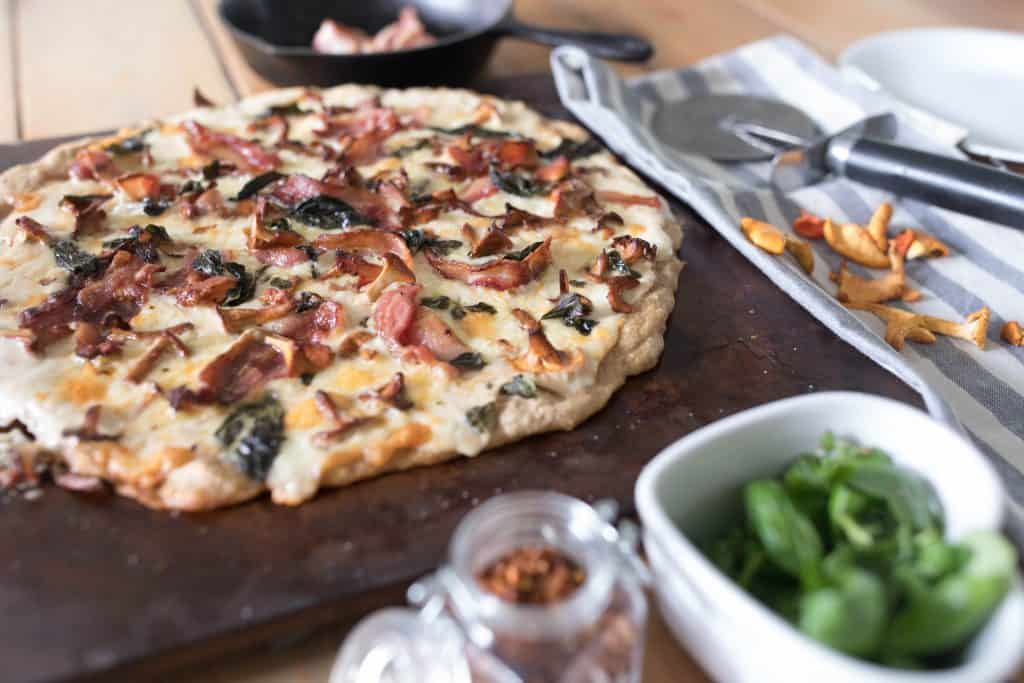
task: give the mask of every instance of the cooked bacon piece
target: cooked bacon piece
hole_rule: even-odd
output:
[[[99,428],[99,423],[102,407],[99,405],[91,405],[86,411],[84,418],[82,427],[76,429],[66,430],[62,431],[62,436],[69,437],[74,437],[81,441],[115,441],[120,438],[121,434],[108,435],[100,433]]]
[[[330,196],[345,202],[362,214],[376,221],[379,227],[386,229],[396,229],[401,226],[397,211],[390,206],[384,197],[370,191],[346,175],[345,184],[331,183],[319,181],[302,174],[292,174],[285,180],[275,186],[270,195],[289,208],[293,208],[308,199],[321,195]]]
[[[655,208],[661,208],[660,199],[656,196],[645,196],[633,195],[611,191],[598,191],[595,194],[597,201],[617,203],[628,205],[638,205],[649,206]]]
[[[375,389],[361,393],[359,399],[365,401],[378,401],[389,404],[401,410],[406,410],[413,407],[413,403],[406,397],[404,389],[404,375],[400,372],[396,372],[387,383]]]
[[[344,309],[340,304],[330,301],[322,301],[316,307],[278,319],[267,325],[268,329],[296,344],[295,370],[291,374],[299,374],[319,371],[331,363],[334,355],[331,349],[324,343],[336,330],[340,330],[344,325]]]
[[[70,325],[75,319],[75,307],[78,288],[68,287],[51,295],[41,304],[24,310],[18,315],[19,327],[31,333],[31,337],[23,341],[29,350],[40,350],[57,340],[70,335],[72,331]]]
[[[338,353],[343,357],[348,357],[354,355],[357,351],[361,351],[364,345],[373,339],[374,335],[370,332],[366,330],[360,329],[352,332],[345,336],[338,347]]]
[[[414,267],[412,254],[404,240],[397,234],[377,230],[363,229],[322,235],[313,242],[315,247],[326,249],[340,249],[346,251],[367,251],[382,256],[387,253],[392,254],[399,258],[411,272]]]
[[[472,351],[454,333],[438,314],[430,310],[420,309],[417,313],[416,318],[404,337],[404,345],[415,348],[422,347],[428,350],[434,358],[448,362],[463,354]]]
[[[36,241],[44,244],[48,244],[54,240],[53,236],[51,236],[43,225],[34,219],[28,216],[20,216],[15,219],[15,224],[18,229],[25,234],[26,241]]]
[[[420,20],[415,7],[407,5],[400,10],[398,19],[382,28],[363,49],[364,52],[385,52],[424,46],[436,42],[436,38],[430,34]]]
[[[159,360],[167,350],[174,349],[182,356],[188,356],[188,349],[175,334],[169,331],[164,331],[156,339],[149,349],[141,356],[125,375],[125,380],[134,383],[140,383],[155,367]]]
[[[414,272],[406,266],[404,262],[392,253],[383,253],[384,264],[380,272],[367,289],[367,293],[371,301],[375,301],[383,292],[386,288],[395,283],[402,283],[413,284],[417,281]]]
[[[518,308],[512,311],[517,321],[528,334],[528,349],[524,354],[511,360],[512,364],[516,369],[527,372],[539,373],[563,371],[570,371],[580,366],[583,362],[583,354],[581,350],[575,348],[573,352],[566,352],[556,349],[549,341],[544,333],[542,325],[526,311]]]
[[[467,148],[468,140],[465,147],[459,144],[450,145],[447,150],[464,177],[475,177],[484,175],[488,172],[489,166],[489,161],[485,157],[484,153],[485,149],[481,146],[471,149]]]
[[[117,187],[132,201],[159,200],[161,193],[160,177],[155,174],[141,173],[133,173],[120,176],[114,181]]]
[[[568,174],[570,170],[570,164],[569,159],[565,156],[558,156],[536,171],[534,177],[538,180],[547,183],[555,183],[564,179]]]
[[[74,217],[74,224],[73,239],[97,230],[107,214],[101,207],[108,200],[113,196],[109,194],[94,194],[92,195],[67,195],[62,198],[59,204],[60,208]]]
[[[467,202],[457,196],[451,188],[434,193],[425,203],[415,206],[404,207],[399,212],[402,225],[407,228],[434,220],[444,211],[458,210],[474,216],[484,216],[478,212]]]
[[[262,263],[276,266],[284,268],[292,267],[298,264],[310,260],[310,256],[308,252],[303,250],[291,247],[274,247],[272,248],[262,249],[252,252],[255,258]]]
[[[612,243],[612,247],[618,251],[625,263],[631,264],[639,260],[655,261],[657,254],[657,247],[640,238],[626,235],[615,237]]]
[[[322,416],[333,425],[331,429],[313,434],[313,442],[320,446],[326,446],[342,437],[350,430],[366,422],[370,418],[350,416],[340,411],[328,393],[321,390],[317,390],[314,397],[315,403]]]
[[[182,125],[187,135],[187,142],[195,153],[234,163],[242,170],[249,173],[262,173],[273,169],[280,164],[280,159],[274,154],[266,150],[257,143],[229,134],[213,130],[193,120],[187,120]]]
[[[330,19],[324,19],[314,36],[311,45],[314,51],[329,54],[359,54],[362,50],[362,46],[370,39],[369,35],[357,28],[345,25]]]
[[[219,190],[215,187],[211,187],[202,192],[191,193],[183,196],[179,207],[179,211],[182,217],[190,220],[210,214],[226,217],[229,213]]]
[[[176,297],[177,303],[182,306],[195,306],[204,303],[216,304],[223,300],[226,295],[237,283],[237,279],[231,276],[221,275],[209,277],[188,269],[183,285],[177,288]]]
[[[505,231],[521,227],[537,228],[554,223],[558,222],[559,219],[546,217],[531,213],[507,203],[505,207],[506,213],[502,216],[496,218],[496,225]]]
[[[471,182],[463,191],[460,196],[461,200],[470,204],[498,193],[498,189],[489,176],[482,176]]]
[[[338,249],[334,267],[322,276],[322,279],[329,279],[341,274],[354,275],[357,279],[357,288],[361,289],[375,280],[382,273],[383,267],[365,260],[358,256]]]
[[[74,329],[75,352],[77,356],[89,359],[102,355],[110,355],[120,351],[122,345],[118,341],[111,339],[104,335],[103,328],[97,324],[86,322],[78,322]]]
[[[473,257],[489,256],[502,251],[506,251],[512,248],[513,242],[502,230],[492,223],[483,237],[478,240],[472,227],[467,223],[462,226],[462,236],[471,246],[469,255]]]
[[[249,330],[240,337],[224,352],[216,357],[199,372],[200,387],[195,391],[181,386],[167,393],[167,399],[175,409],[195,404],[217,404],[227,405],[239,400],[274,379],[288,375],[289,369],[285,353],[278,347],[267,342],[264,335],[256,330]]]
[[[122,251],[115,253],[109,265],[101,278],[89,282],[76,294],[74,320],[96,323],[105,326],[126,325],[137,314],[148,298],[155,274],[163,270],[162,266],[155,264],[148,264],[132,254]]]
[[[521,167],[528,168],[534,168],[538,163],[538,158],[535,146],[532,141],[520,139],[506,139],[501,142],[497,149],[496,160],[503,169],[508,170]]]
[[[554,202],[553,217],[560,219],[565,219],[581,215],[597,215],[601,210],[595,198],[595,194],[588,184],[578,179],[569,179],[559,184],[549,195],[550,200]]]
[[[473,286],[479,286],[501,290],[507,290],[526,284],[542,272],[551,261],[550,236],[543,244],[521,261],[506,259],[496,259],[486,263],[477,265],[446,259],[435,254],[429,248],[423,252],[431,266],[444,277],[461,281]]]
[[[237,333],[248,327],[261,324],[282,318],[292,312],[296,306],[290,299],[280,303],[272,304],[262,308],[241,308],[235,307],[231,308],[217,307],[217,311],[226,332]]]
[[[468,134],[447,148],[449,154],[466,176],[474,177],[487,175],[492,165],[504,170],[511,170],[517,168],[535,168],[539,162],[535,146],[532,141],[521,139],[490,139],[479,141],[474,145],[470,141]]]
[[[345,136],[358,138],[371,133],[379,133],[382,139],[387,138],[400,128],[400,122],[395,112],[390,108],[382,106],[377,98],[373,98],[359,105],[353,110],[334,115],[326,112],[319,114],[319,126],[312,131],[317,135],[330,137]]]
[[[622,295],[623,291],[637,287],[639,284],[639,279],[632,277],[620,277],[609,278],[605,281],[608,287],[607,299],[612,310],[619,313],[631,313],[635,310],[633,306],[622,299]]]
[[[402,345],[409,330],[415,320],[418,308],[417,298],[421,290],[420,285],[402,285],[385,292],[378,300],[374,308],[373,315],[374,326],[381,337],[390,342]]]
[[[69,168],[69,176],[76,180],[109,180],[115,177],[120,173],[110,154],[104,151],[96,149],[82,149],[77,152],[74,159]]]
[[[251,133],[269,129],[275,135],[269,143],[276,146],[287,141],[290,127],[286,117],[279,114],[276,114],[250,122],[247,127],[247,131]]]

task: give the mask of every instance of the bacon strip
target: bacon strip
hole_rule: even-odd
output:
[[[213,130],[193,120],[188,120],[182,124],[189,145],[195,153],[209,156],[236,164],[240,169],[250,173],[262,173],[276,168],[280,163],[280,159],[274,154],[266,150],[257,143],[229,134]]]
[[[82,149],[77,152],[69,168],[69,175],[72,179],[81,180],[110,180],[121,173],[118,169],[111,155],[104,151],[96,149]]]
[[[174,334],[168,331],[164,331],[151,346],[136,362],[125,375],[126,380],[133,383],[139,383],[153,370],[160,359],[167,350],[174,349],[182,356],[188,355],[188,349]]]
[[[226,332],[237,333],[248,327],[263,324],[286,316],[293,311],[295,307],[294,302],[290,300],[260,308],[232,308],[216,307],[218,315]]]
[[[357,174],[348,174],[344,176],[346,184],[342,184],[319,181],[302,174],[292,174],[282,182],[277,184],[269,194],[280,203],[289,208],[294,208],[304,201],[320,195],[330,196],[345,202],[364,215],[376,221],[378,226],[385,229],[396,229],[401,227],[398,210],[390,206],[384,197],[369,190],[361,185]]]
[[[344,232],[321,235],[314,242],[315,247],[326,249],[339,249],[347,251],[367,251],[380,255],[390,253],[398,257],[411,272],[414,267],[412,254],[404,240],[397,234],[375,230],[353,230]]]
[[[628,205],[638,205],[649,206],[655,208],[661,208],[660,199],[656,196],[645,196],[633,195],[611,191],[597,191],[595,194],[597,201],[617,203]]]
[[[477,239],[476,233],[468,223],[463,225],[461,232],[463,237],[470,245],[469,255],[473,257],[489,256],[502,251],[506,251],[512,248],[513,242],[502,230],[492,223],[482,238]]]
[[[487,263],[476,265],[444,258],[427,249],[423,252],[427,260],[436,271],[446,278],[462,281],[469,285],[501,290],[507,290],[524,285],[541,273],[551,261],[550,236],[543,244],[521,261],[505,259],[495,259]]]
[[[470,350],[434,312],[419,308],[417,297],[421,289],[418,285],[400,285],[385,292],[378,300],[373,313],[374,323],[379,335],[393,345],[407,349],[411,356],[419,360],[429,361],[435,359],[449,361]]]
[[[226,351],[215,358],[199,372],[200,387],[196,391],[181,386],[168,392],[167,399],[175,409],[195,404],[217,404],[228,405],[243,398],[272,380],[289,374],[289,365],[285,354],[276,346],[268,343],[259,331],[249,330],[236,340]]]
[[[113,196],[109,194],[95,194],[97,195],[74,196],[65,196],[60,202],[59,207],[74,217],[74,225],[73,238],[95,231],[107,214],[101,207],[108,200]]]
[[[114,181],[116,186],[132,201],[155,200],[159,199],[161,191],[159,176],[155,174],[141,173],[133,173],[120,176]]]

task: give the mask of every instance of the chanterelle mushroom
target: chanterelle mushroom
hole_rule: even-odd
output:
[[[571,352],[560,351],[551,344],[544,333],[542,325],[526,311],[516,308],[512,312],[518,322],[528,334],[528,348],[525,354],[511,360],[512,364],[517,370],[536,373],[567,371],[573,370],[581,365],[583,361],[583,352],[576,348]]]

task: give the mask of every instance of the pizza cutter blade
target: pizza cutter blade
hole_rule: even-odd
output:
[[[655,114],[652,124],[654,135],[666,145],[683,152],[725,162],[763,161],[773,159],[779,147],[736,132],[732,124],[738,122],[758,125],[787,134],[798,140],[814,140],[821,136],[821,132],[814,120],[796,107],[776,99],[746,95],[724,94],[696,96],[683,100],[664,103]]]
[[[771,182],[782,191],[789,192],[836,175],[946,209],[1024,230],[1024,176],[978,163],[894,144],[898,123],[894,114],[882,114],[869,117],[835,134],[822,136],[812,120],[793,106],[771,99],[741,95],[706,95],[666,104],[653,118],[654,134],[664,143],[684,153],[703,155],[717,161],[749,161],[773,159]]]

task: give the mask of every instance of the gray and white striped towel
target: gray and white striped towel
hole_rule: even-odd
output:
[[[920,392],[931,414],[965,431],[996,466],[1017,506],[1024,504],[1024,348],[1011,347],[997,338],[1005,320],[1024,321],[1024,233],[904,199],[839,178],[783,196],[768,186],[769,163],[721,164],[666,148],[651,135],[651,120],[660,103],[706,93],[747,93],[780,98],[806,111],[826,132],[835,132],[871,114],[901,110],[888,96],[853,83],[801,43],[789,37],[775,37],[708,59],[689,68],[664,71],[624,80],[598,60],[574,47],[559,47],[551,57],[558,92],[565,106],[626,160],[689,204],[774,282],[840,336]],[[838,268],[839,258],[825,244],[813,244],[817,264],[810,278],[790,259],[770,256],[749,243],[738,228],[740,216],[750,215],[788,230],[801,207],[820,215],[864,224],[882,200],[894,204],[893,226],[919,227],[946,242],[953,253],[947,258],[909,262],[908,282],[925,295],[912,309],[956,321],[987,304],[993,313],[985,351],[963,341],[940,336],[933,345],[908,343],[899,354],[882,341],[883,324],[868,313],[848,310],[836,302],[828,273]],[[900,143],[954,155],[958,153],[925,117],[901,118]]]

